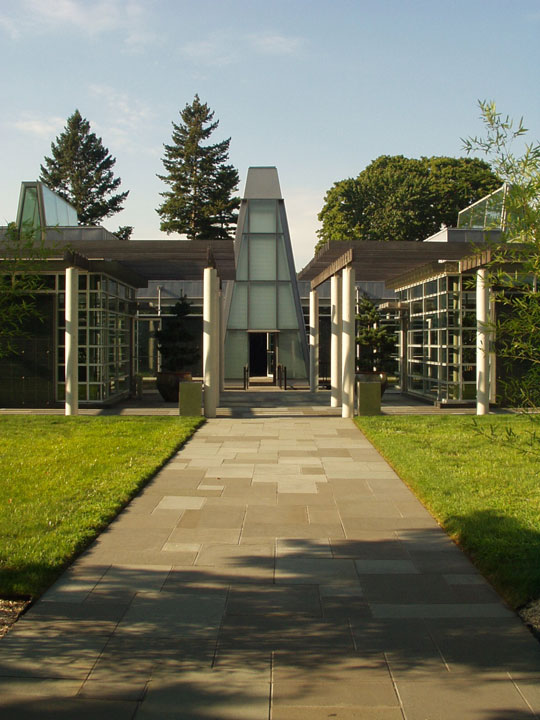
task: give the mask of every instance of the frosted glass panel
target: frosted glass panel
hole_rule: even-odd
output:
[[[251,200],[249,204],[249,211],[250,233],[276,233],[276,202],[272,200]]]
[[[287,377],[298,379],[303,379],[307,378],[307,370],[305,361],[301,349],[299,333],[295,331],[282,331],[279,336],[279,362],[287,367]]]
[[[247,290],[247,283],[242,283],[236,282],[234,288],[229,317],[228,327],[236,329],[247,329],[247,299],[248,295]]]
[[[229,331],[226,336],[225,349],[225,377],[228,379],[239,379],[243,378],[243,368],[248,362],[248,337],[246,333],[240,332]]]
[[[298,325],[293,297],[291,285],[278,285],[278,298],[279,304],[278,308],[279,316],[279,329],[297,329]]]
[[[275,236],[260,238],[251,236],[249,242],[249,258],[250,280],[276,280],[276,257]]]
[[[278,236],[278,280],[290,280],[290,274],[286,255],[283,236]]]
[[[276,328],[276,289],[275,285],[255,284],[250,285],[249,304],[249,329],[272,330]]]
[[[243,235],[242,237],[236,272],[236,280],[247,280],[247,269],[248,247],[248,239],[246,235]]]

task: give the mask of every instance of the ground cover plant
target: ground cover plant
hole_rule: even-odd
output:
[[[356,419],[358,426],[420,499],[449,534],[465,551],[512,607],[517,608],[540,597],[540,467],[536,453],[531,452],[530,435],[536,427],[527,416],[488,416],[474,419],[469,416],[442,416],[364,417]]]
[[[109,523],[119,511],[171,455],[193,432],[201,422],[202,418],[156,417],[114,417],[0,416],[0,596],[27,595],[37,597],[50,585],[70,560],[93,539],[99,530]]]

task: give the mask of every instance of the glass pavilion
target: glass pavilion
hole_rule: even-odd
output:
[[[96,271],[90,266],[79,271],[78,314],[78,386],[79,398],[82,403],[109,403],[127,395],[133,368],[133,350],[136,308],[135,304],[136,288],[117,275],[114,263],[108,263],[111,272]],[[32,323],[25,337],[18,339],[20,353],[1,358],[2,381],[0,385],[0,405],[7,407],[27,406],[32,407],[44,407],[62,403],[65,397],[65,372],[64,355],[65,327],[65,264],[51,257],[40,264],[39,274],[42,279],[42,287],[39,292],[40,319]],[[53,250],[60,237],[75,245],[82,232],[93,237],[104,234],[115,242],[116,238],[102,228],[81,228],[77,223],[77,215],[74,208],[39,182],[26,182],[22,184],[17,220],[19,230],[41,234],[50,255],[60,255]]]

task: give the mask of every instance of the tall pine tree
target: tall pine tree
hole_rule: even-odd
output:
[[[51,145],[52,157],[45,157],[42,165],[40,179],[51,189],[75,207],[81,225],[98,225],[102,219],[109,217],[122,210],[122,204],[130,191],[114,194],[121,182],[121,178],[115,178],[112,169],[116,162],[102,142],[90,129],[90,123],[83,118],[78,109],[68,119],[64,130]]]
[[[231,165],[227,164],[230,139],[214,144],[205,144],[220,122],[213,121],[214,113],[196,94],[193,103],[187,104],[180,114],[182,121],[179,125],[173,122],[172,143],[164,146],[165,150],[163,164],[167,174],[157,176],[171,187],[160,195],[165,199],[157,211],[161,219],[161,230],[168,233],[175,232],[186,234],[188,239],[230,239],[231,226],[236,224],[240,199],[234,196],[239,182],[238,171]]]

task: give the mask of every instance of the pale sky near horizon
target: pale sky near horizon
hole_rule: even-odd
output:
[[[332,0],[17,0],[0,0],[0,76],[2,159],[0,166],[0,225],[15,218],[21,181],[38,179],[42,159],[76,107],[116,159],[115,174],[122,178],[122,190],[131,190],[123,212],[102,223],[113,232],[120,225],[134,225],[134,239],[156,239],[161,236],[156,208],[160,202],[163,144],[170,142],[172,121],[179,122],[179,112],[198,93],[221,123],[212,140],[231,137],[230,160],[239,170],[241,195],[249,165],[276,165],[287,210],[297,270],[311,259],[324,195],[334,182],[357,174],[381,154],[464,156],[461,138],[482,133],[477,100],[494,99],[501,113],[524,119],[532,141],[540,138],[540,0]]]

